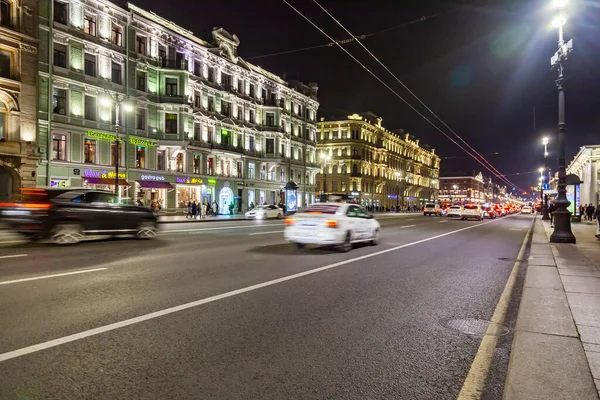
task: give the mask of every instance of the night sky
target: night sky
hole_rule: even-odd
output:
[[[368,37],[363,42],[371,51],[456,132],[504,174],[536,171],[542,164],[543,150],[540,139],[545,135],[551,136],[550,153],[552,170],[557,170],[556,127],[557,116],[556,73],[550,69],[550,58],[556,50],[557,31],[549,25],[553,15],[547,1],[486,0],[470,1],[441,1],[319,0],[321,4],[355,35],[367,34],[407,23],[426,15],[434,17]],[[250,59],[267,54],[326,44],[328,39],[280,0],[137,0],[134,4],[153,11],[209,41],[212,27],[222,27],[240,38],[239,56],[281,76],[319,84],[320,115],[328,119],[344,117],[352,113],[371,110],[382,117],[384,126],[390,129],[402,128],[433,147],[442,158],[442,173],[481,171],[492,175],[432,127],[338,48],[334,46],[263,58]],[[600,92],[600,1],[572,1],[569,6],[571,15],[565,31],[566,39],[574,37],[574,51],[567,66],[567,163],[571,160],[581,145],[600,144],[600,117],[598,96]],[[288,0],[297,8],[337,40],[347,39],[348,35],[311,0]],[[402,96],[417,107],[417,102],[355,42],[344,46]],[[538,174],[508,175],[516,185],[526,189],[537,182]]]

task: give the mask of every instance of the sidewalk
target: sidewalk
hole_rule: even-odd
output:
[[[599,400],[600,376],[600,241],[594,237],[596,224],[574,223],[571,228],[577,239],[577,244],[550,244],[549,238],[553,230],[546,221],[542,221],[537,215],[528,260],[528,267],[519,309],[505,386],[504,399],[512,400],[555,399]]]

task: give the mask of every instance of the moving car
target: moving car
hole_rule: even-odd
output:
[[[484,212],[484,218],[486,218],[495,219],[497,215],[496,214],[495,208],[490,205],[485,205],[481,207]]]
[[[463,210],[461,214],[461,218],[462,220],[473,219],[480,221],[484,219],[484,212],[480,206],[471,204],[469,205],[464,206]]]
[[[495,207],[494,208],[497,216],[501,216],[501,217],[506,215],[506,211],[502,204],[497,204],[493,206]]]
[[[433,204],[426,204],[423,210],[423,215],[426,216],[434,215],[436,216],[440,216],[443,214],[442,213],[441,209],[437,206]]]
[[[283,210],[277,206],[273,205],[260,205],[245,213],[245,219],[267,219],[274,218],[281,219],[283,216]]]
[[[521,213],[524,214],[532,214],[532,207],[528,206],[525,206],[521,209]]]
[[[0,203],[0,220],[6,223],[13,230],[25,236],[31,240],[49,239],[56,244],[74,244],[84,240],[87,235],[114,235],[131,234],[141,238],[150,239],[156,237],[158,232],[156,215],[149,208],[133,205],[128,205],[119,203],[118,197],[111,192],[101,190],[65,188],[57,189],[52,188],[42,189],[25,188],[21,190],[21,194],[10,203]]]
[[[285,219],[284,239],[294,243],[299,249],[309,244],[318,245],[332,245],[345,252],[351,250],[354,243],[363,242],[369,242],[373,245],[377,245],[380,239],[381,229],[379,222],[370,214],[357,205],[346,203],[316,203],[309,206],[303,211]]]
[[[447,216],[450,217],[461,217],[462,211],[462,206],[458,205],[455,205],[448,208]]]

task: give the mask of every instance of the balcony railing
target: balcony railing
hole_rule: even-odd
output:
[[[212,146],[213,149],[217,149],[230,151],[239,153],[243,153],[244,149],[240,146],[234,146],[233,144],[223,143],[213,143]]]
[[[183,59],[173,59],[158,57],[159,58],[149,59],[149,63],[152,65],[168,69],[184,70],[188,70],[188,64],[187,60]]]

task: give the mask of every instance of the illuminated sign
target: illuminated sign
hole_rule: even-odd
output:
[[[116,178],[116,175],[114,171],[107,172],[106,170],[100,171],[102,172],[86,169],[83,174],[84,177],[93,178],[112,178],[112,179]],[[119,179],[126,179],[126,177],[125,173],[119,173]]]
[[[351,191],[351,195],[355,196],[359,196],[360,194],[360,192],[353,191],[352,193]]]
[[[110,140],[115,140],[116,138],[117,137],[113,134],[100,132],[89,130],[88,129],[87,136],[99,139]]]
[[[191,177],[193,178],[187,177],[176,177],[176,183],[181,184],[197,184],[199,185],[203,183],[203,180],[199,178]]]
[[[156,175],[142,175],[140,178],[145,181],[165,181],[165,177],[164,176]]]
[[[211,178],[209,178],[208,181],[209,184],[214,185],[216,184],[216,180]]]
[[[67,187],[67,181],[65,180],[51,180],[51,187],[58,187],[63,188]]]
[[[130,137],[129,139],[130,143],[138,146],[149,147],[154,147],[156,146],[156,142],[151,140],[135,138],[134,137]]]

